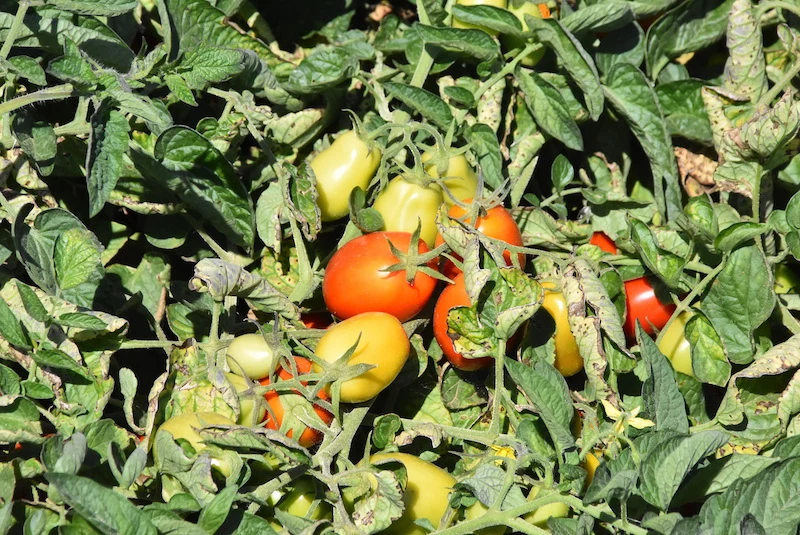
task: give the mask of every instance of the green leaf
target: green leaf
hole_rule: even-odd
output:
[[[606,38],[602,39],[595,53],[595,62],[600,72],[608,73],[615,64],[622,62],[628,63],[636,67],[640,66],[644,60],[645,54],[645,37],[644,32],[638,24],[632,23],[610,33]]]
[[[728,17],[727,42],[729,53],[724,72],[725,76],[723,86],[728,90],[744,96],[750,98],[751,102],[756,102],[767,89],[766,63],[762,47],[762,35],[759,21],[750,0],[734,0]]]
[[[393,82],[386,82],[383,87],[393,96],[441,128],[447,130],[453,120],[453,116],[450,107],[438,96],[424,89],[405,84]]]
[[[75,328],[83,330],[96,330],[98,331],[107,329],[108,327],[107,323],[98,317],[85,313],[76,312],[74,313],[66,313],[58,316],[55,320],[56,323],[62,326]]]
[[[27,56],[21,55],[10,58],[7,60],[10,70],[20,76],[26,79],[32,83],[44,87],[47,83],[45,72],[39,63],[34,58]]]
[[[0,298],[0,335],[12,345],[24,349],[28,349],[32,348],[30,340],[22,325],[6,302]]]
[[[157,530],[141,511],[123,495],[112,490],[102,486],[90,479],[70,474],[50,472],[46,476],[48,480],[55,488],[66,502],[98,529],[107,534],[116,533],[130,535],[157,535]]]
[[[775,295],[772,289],[772,277],[764,256],[757,246],[747,246],[733,250],[727,260],[723,269],[714,281],[700,307],[711,322],[723,343],[730,361],[737,364],[746,364],[752,362],[755,352],[752,334],[769,316],[775,306]]]
[[[178,70],[190,90],[201,90],[209,85],[227,80],[242,71],[244,67],[244,57],[242,51],[215,47],[201,47],[188,50],[181,60]]]
[[[650,228],[640,220],[630,218],[631,238],[645,265],[652,271],[657,274],[669,285],[674,287],[678,284],[686,261],[678,255],[662,249],[657,244]]]
[[[598,32],[609,32],[620,28],[634,21],[634,14],[631,8],[631,3],[626,1],[611,0],[591,5],[587,5],[563,18],[562,22],[565,28],[575,34],[589,31]]]
[[[126,301],[125,295],[139,296],[144,307],[154,318],[157,314],[161,303],[163,289],[169,286],[171,270],[171,265],[167,263],[164,257],[151,253],[146,253],[141,259],[136,268],[119,264],[112,265],[107,268],[107,272],[110,276],[104,283],[102,294],[109,300],[109,307],[122,307]]]
[[[682,210],[679,180],[670,137],[654,91],[642,73],[634,66],[624,63],[618,63],[607,74],[605,92],[607,97],[613,105],[626,119],[649,159],[654,181],[654,193],[659,211],[670,218],[674,217]]]
[[[40,350],[31,354],[31,356],[38,366],[58,371],[66,371],[79,377],[86,379],[91,379],[86,369],[75,361],[74,359],[62,351],[58,350]]]
[[[571,163],[569,161],[563,154],[559,154],[555,159],[551,167],[551,181],[555,190],[561,192],[574,178],[574,170]]]
[[[70,290],[90,281],[97,272],[103,270],[100,258],[100,249],[95,237],[90,231],[78,228],[72,228],[57,237],[55,241],[53,261],[58,285],[61,290]],[[100,280],[94,280],[96,285]]]
[[[319,94],[350,81],[358,71],[359,62],[341,48],[327,47],[318,47],[313,50],[289,76],[288,80],[283,85],[289,92],[300,95]]]
[[[57,154],[57,140],[53,127],[48,123],[35,120],[33,113],[23,110],[19,110],[13,115],[12,126],[13,133],[26,156],[33,162],[40,175],[47,176],[52,172]]]
[[[696,378],[703,383],[711,384],[722,387],[726,386],[731,374],[731,365],[727,360],[721,340],[708,319],[701,314],[695,314],[685,325],[685,336],[691,345],[692,368]]]
[[[667,510],[674,495],[683,480],[694,466],[718,448],[727,442],[728,436],[717,431],[703,431],[689,436],[677,436],[663,442],[654,448],[642,461],[640,472],[640,493],[646,501],[662,510]]]
[[[472,141],[472,151],[475,155],[486,184],[493,188],[499,187],[503,183],[502,160],[501,149],[500,144],[494,131],[487,125],[480,123],[476,123],[468,128],[465,135]]]
[[[569,148],[575,150],[583,150],[583,139],[580,131],[559,91],[545,81],[535,72],[518,69],[516,75],[524,95],[526,103],[536,121],[537,125],[546,133],[562,142]]]
[[[648,377],[642,388],[642,398],[644,402],[647,414],[655,423],[655,430],[660,431],[668,430],[683,433],[689,433],[689,424],[683,398],[676,384],[672,366],[667,359],[658,349],[651,337],[644,332],[641,325],[637,323],[636,330],[636,335],[643,359],[648,370]]]
[[[754,239],[762,235],[768,231],[769,227],[765,224],[750,222],[738,222],[722,230],[717,236],[714,241],[714,245],[716,249],[722,252],[729,252],[741,244]]]
[[[182,126],[175,126],[163,132],[156,142],[154,152],[156,159],[165,166],[168,176],[151,176],[177,193],[188,205],[208,219],[213,226],[228,236],[238,244],[247,248],[251,247],[254,239],[254,214],[250,198],[232,166],[210,141],[195,131]]]
[[[767,159],[779,151],[783,151],[789,141],[795,138],[800,128],[800,105],[790,92],[786,92],[780,100],[771,108],[761,109],[748,121],[741,128],[741,139],[747,147],[763,159]],[[743,155],[750,156],[743,150]]]
[[[283,168],[287,173],[279,178],[283,192],[283,202],[294,218],[300,224],[304,236],[311,241],[315,240],[322,227],[322,221],[318,201],[318,192],[316,186],[316,180],[310,166],[304,163],[299,169],[287,164]]]
[[[677,136],[709,145],[712,141],[712,134],[709,119],[703,102],[701,89],[708,83],[697,79],[689,79],[660,84],[656,88],[656,92],[660,106],[665,117],[667,129],[672,136]]]
[[[7,404],[0,406],[0,430],[16,432],[21,431],[20,435],[29,434],[24,438],[30,439],[32,434],[34,439],[39,439],[42,432],[42,427],[39,421],[40,415],[35,404],[29,400],[24,398],[17,398]],[[9,435],[3,434],[4,438]]]
[[[198,526],[202,528],[208,533],[215,533],[225,521],[237,496],[238,488],[235,486],[230,486],[225,488],[215,496],[209,504],[202,509],[198,521]]]
[[[536,362],[532,368],[510,359],[505,359],[505,366],[511,377],[517,385],[533,403],[539,415],[545,423],[559,451],[572,447],[574,443],[570,428],[574,410],[569,395],[569,389],[566,382],[559,372],[551,365],[541,362]]]
[[[496,32],[508,35],[523,36],[522,26],[518,18],[513,14],[507,10],[489,5],[462,5],[456,4],[452,6],[452,14],[454,18],[461,22],[472,26],[491,29]]]
[[[426,48],[435,59],[439,54],[437,49],[458,54],[481,61],[487,61],[497,58],[500,52],[498,45],[486,32],[480,30],[434,27],[418,23],[415,27]],[[517,18],[509,13],[513,19]],[[506,19],[509,23],[512,19]]]
[[[552,49],[558,56],[564,67],[571,76],[573,80],[584,92],[584,98],[591,118],[596,121],[602,112],[604,104],[604,97],[596,67],[590,56],[575,37],[565,29],[563,25],[555,19],[539,19],[526,15],[525,19],[530,30],[535,33],[537,39]]]
[[[197,104],[193,94],[186,81],[181,75],[172,73],[165,75],[164,80],[171,93],[177,98],[183,102],[192,106],[196,106]]]
[[[137,7],[138,3],[136,0],[49,0],[47,4],[62,10],[84,15],[105,16],[118,16],[133,10]]]
[[[89,140],[89,147],[87,155],[86,176],[89,198],[89,212],[90,218],[96,216],[108,200],[117,183],[123,168],[123,158],[127,150],[130,128],[127,120],[121,112],[110,108],[107,101],[103,101],[91,118],[91,134]]]
[[[37,321],[46,322],[50,320],[50,315],[34,291],[30,286],[21,283],[17,281],[16,286],[22,300],[23,305],[27,313]]]

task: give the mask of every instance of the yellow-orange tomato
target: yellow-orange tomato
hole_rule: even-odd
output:
[[[541,284],[545,290],[542,307],[552,317],[555,324],[555,367],[563,376],[568,377],[576,374],[582,370],[584,365],[576,340],[571,330],[569,322],[567,304],[563,293],[557,291],[552,283],[546,281]]]
[[[362,364],[374,365],[375,367],[356,377],[345,381],[341,386],[340,399],[346,403],[360,403],[373,398],[392,383],[404,366],[410,352],[410,345],[408,337],[399,320],[391,314],[380,312],[366,312],[352,317],[329,328],[319,341],[315,351],[316,355],[326,362],[332,363],[340,359],[358,340],[358,344],[347,362],[351,365]],[[319,367],[315,364],[315,369],[319,372]]]

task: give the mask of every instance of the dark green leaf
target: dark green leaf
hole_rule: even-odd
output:
[[[712,139],[711,127],[702,98],[701,89],[707,82],[695,79],[689,79],[660,84],[655,88],[662,111],[665,116],[669,133],[673,136],[678,136],[710,145]]]
[[[52,172],[57,154],[57,139],[52,126],[48,123],[36,120],[31,112],[20,110],[13,115],[12,127],[14,135],[26,156],[31,160],[40,174],[46,176]]]
[[[485,182],[488,185],[493,188],[499,187],[503,181],[501,148],[495,132],[487,125],[481,123],[477,123],[468,128],[467,138],[472,142],[472,150],[476,157]]]
[[[126,152],[129,139],[129,124],[123,114],[116,110],[110,108],[107,101],[103,101],[91,118],[91,124],[92,128],[89,140],[89,149],[87,153],[86,176],[89,198],[89,212],[90,218],[96,216],[108,200],[117,183],[123,167],[123,157]]]
[[[488,28],[502,34],[522,36],[522,26],[518,18],[508,11],[500,8],[489,5],[463,5],[455,4],[452,8],[452,13],[454,18],[463,23],[482,28]]]
[[[450,108],[441,98],[427,90],[404,84],[393,82],[388,82],[383,85],[390,94],[441,128],[445,130],[449,128],[453,118]]]
[[[0,335],[12,345],[24,349],[28,349],[32,348],[29,338],[23,326],[4,299],[0,299]]]
[[[643,331],[642,326],[637,324],[636,334],[643,359],[647,367],[649,376],[642,386],[642,398],[645,404],[646,413],[655,423],[655,429],[659,431],[667,430],[682,433],[686,433],[690,430],[683,398],[675,382],[674,374],[672,366],[667,359],[658,349],[652,338]]]
[[[118,16],[133,10],[137,7],[138,3],[136,0],[49,0],[48,4],[59,9],[84,15],[107,16]]]
[[[632,22],[634,17],[630,2],[615,0],[611,0],[584,7],[563,18],[562,22],[565,28],[576,34],[589,31],[600,32],[607,32],[618,29]]]
[[[560,93],[533,71],[524,71],[520,69],[517,73],[517,78],[524,94],[527,105],[534,117],[538,126],[546,133],[562,142],[569,148],[575,150],[583,150],[583,139],[581,133]]]
[[[458,53],[468,57],[483,61],[491,60],[499,56],[499,48],[496,42],[485,32],[480,30],[448,28],[438,28],[420,24],[415,27],[426,48],[436,47],[448,52]],[[512,14],[510,18],[517,19]],[[433,52],[434,58],[437,53]]]
[[[225,488],[215,496],[213,500],[201,511],[197,524],[209,533],[215,533],[219,528],[224,523],[237,496],[238,488],[235,486],[230,486]]]
[[[66,371],[85,379],[89,378],[88,371],[71,357],[62,351],[58,350],[41,350],[30,354],[36,364],[42,367],[58,371]]]
[[[47,84],[45,72],[39,63],[35,59],[28,56],[15,56],[7,60],[11,70],[20,76],[37,85],[42,86]]]
[[[358,62],[341,48],[323,47],[314,49],[312,53],[292,72],[284,86],[289,92],[300,95],[316,94],[324,92],[350,80],[358,72]]]
[[[722,252],[729,252],[739,245],[746,242],[754,239],[766,233],[769,229],[766,224],[747,222],[738,222],[722,230],[717,236],[714,242],[715,248]]]

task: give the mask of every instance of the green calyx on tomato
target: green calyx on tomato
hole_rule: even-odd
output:
[[[319,424],[329,425],[333,419],[333,415],[328,411],[316,403],[310,402],[305,396],[295,389],[289,390],[274,388],[266,392],[264,396],[268,405],[265,423],[267,428],[284,432],[290,439],[298,435],[297,442],[302,446],[308,448],[317,444],[322,441],[323,435],[321,431],[305,423],[316,418],[312,415],[315,413]],[[298,378],[311,372],[312,366],[311,362],[304,358],[294,357],[294,362]],[[278,371],[274,385],[278,387],[282,381],[292,380],[295,376],[293,372],[281,366]],[[324,389],[320,389],[317,393],[317,398],[326,401],[330,399]],[[262,386],[270,386],[272,383],[269,377],[261,379]],[[301,380],[301,384],[307,384]]]
[[[667,357],[676,371],[689,376],[694,376],[692,364],[691,345],[685,335],[685,328],[687,323],[694,314],[688,311],[682,311],[669,325],[664,332],[660,334],[660,339],[657,345],[659,350]]]
[[[423,241],[418,240],[416,247],[411,247],[412,235],[404,232],[377,232],[358,237],[348,242],[333,255],[325,271],[322,287],[323,297],[329,311],[342,320],[366,312],[385,312],[391,314],[403,322],[415,317],[425,306],[431,297],[436,285],[436,279],[414,263],[430,251]],[[432,258],[424,265],[430,273],[436,271],[436,258]],[[395,252],[405,257],[400,260]]]
[[[522,24],[522,29],[526,32],[530,30],[526,20],[526,15],[539,19],[550,18],[550,11],[546,4],[534,2],[526,0],[509,0],[507,10],[516,16]],[[546,49],[542,44],[519,62],[526,67],[535,67],[546,53]],[[521,49],[525,47],[527,43],[524,39],[510,35],[505,35],[501,38],[508,49]]]
[[[231,371],[241,376],[250,378],[252,380],[259,380],[270,375],[276,364],[276,357],[273,349],[260,333],[249,333],[235,337],[227,349],[226,356],[228,366]]]
[[[437,236],[436,217],[439,208],[443,201],[443,195],[440,186],[434,182],[425,185],[411,181],[401,176],[392,179],[384,190],[379,193],[372,207],[380,213],[384,223],[383,230],[412,233],[419,227],[420,231],[419,236],[428,247],[432,247]]]
[[[466,371],[473,371],[485,368],[492,365],[494,361],[493,357],[466,358],[456,351],[453,339],[454,334],[449,328],[447,320],[449,311],[454,307],[463,306],[469,307],[471,304],[465,287],[464,274],[459,272],[453,279],[453,283],[446,286],[441,293],[436,303],[433,314],[433,330],[434,336],[448,361],[456,368]]]
[[[375,366],[362,374],[344,381],[341,386],[340,399],[346,403],[359,403],[372,399],[392,383],[404,366],[410,352],[410,345],[407,334],[399,320],[392,315],[381,312],[367,312],[352,317],[329,328],[319,341],[314,352],[321,359],[332,364],[344,356],[351,348],[355,347],[348,359],[348,365],[365,364]],[[318,373],[321,369],[315,363],[314,368]]]
[[[464,154],[456,154],[449,156],[446,162],[446,168],[440,173],[441,162],[437,163],[438,153],[431,151],[421,154],[421,163],[432,162],[424,166],[425,172],[432,177],[441,178],[439,183],[443,188],[443,201],[448,206],[452,206],[454,201],[467,202],[476,196],[478,187],[478,177]]]
[[[315,156],[309,164],[316,178],[318,197],[317,203],[319,207],[322,221],[334,221],[349,214],[349,195],[357,187],[366,190],[380,164],[381,152],[358,137],[356,131],[350,130],[336,138],[331,145]]]

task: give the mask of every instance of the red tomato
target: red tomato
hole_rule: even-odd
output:
[[[280,429],[284,419],[286,409],[284,403],[292,407],[301,404],[305,399],[303,395],[296,391],[287,392],[283,391],[271,390],[265,393],[265,398],[269,406],[265,420],[267,428],[276,430]],[[308,448],[318,444],[322,439],[322,433],[312,428],[307,427],[297,440],[301,446]],[[313,365],[309,360],[298,357],[294,357],[298,375],[308,374],[311,370]],[[322,421],[329,425],[333,419],[333,415],[329,412],[316,404],[312,407]],[[293,379],[292,372],[280,366],[277,376],[277,382]],[[318,398],[326,401],[330,399],[323,389],[317,394]],[[266,386],[270,384],[269,378],[265,378],[260,381],[261,385]],[[293,432],[290,428],[287,433],[288,437],[292,438]]]
[[[496,206],[489,209],[484,216],[479,216],[476,222],[466,221],[472,226],[487,237],[497,239],[514,246],[522,246],[523,242],[521,232],[511,213],[502,206]],[[451,219],[461,219],[467,214],[466,210],[456,204],[449,209],[448,214]],[[453,278],[460,270],[448,259],[441,270],[448,277]],[[511,251],[505,249],[503,256],[507,265],[512,266]],[[525,255],[519,252],[518,259],[521,267],[525,267]],[[436,247],[444,242],[442,236],[437,234]]]
[[[447,318],[449,310],[458,306],[470,306],[469,298],[466,292],[463,272],[458,274],[453,278],[454,283],[446,286],[439,296],[434,309],[433,318],[433,331],[436,339],[448,361],[456,368],[467,371],[473,371],[493,365],[494,359],[490,357],[471,359],[465,358],[455,350],[454,343],[448,332]]]
[[[389,241],[400,251],[406,253],[409,249],[412,234],[404,232],[376,232],[355,238],[347,243],[333,255],[326,269],[322,287],[324,300],[329,311],[343,320],[364,312],[387,312],[403,322],[415,317],[424,307],[430,298],[436,286],[436,279],[418,270],[412,283],[406,282],[406,270],[389,272],[384,269],[400,262],[390,249]],[[430,250],[420,239],[417,250],[422,254]],[[432,260],[427,266],[436,270],[436,261]]]
[[[598,247],[603,251],[610,254],[617,254],[618,250],[613,240],[607,236],[604,232],[594,232],[589,242],[589,243],[594,245]]]
[[[651,283],[646,276],[624,282],[626,297],[626,318],[623,329],[629,339],[635,339],[635,327],[637,319],[641,324],[643,329],[649,335],[653,335],[656,329],[661,330],[669,319],[676,308],[673,303],[663,303],[659,300]]]

